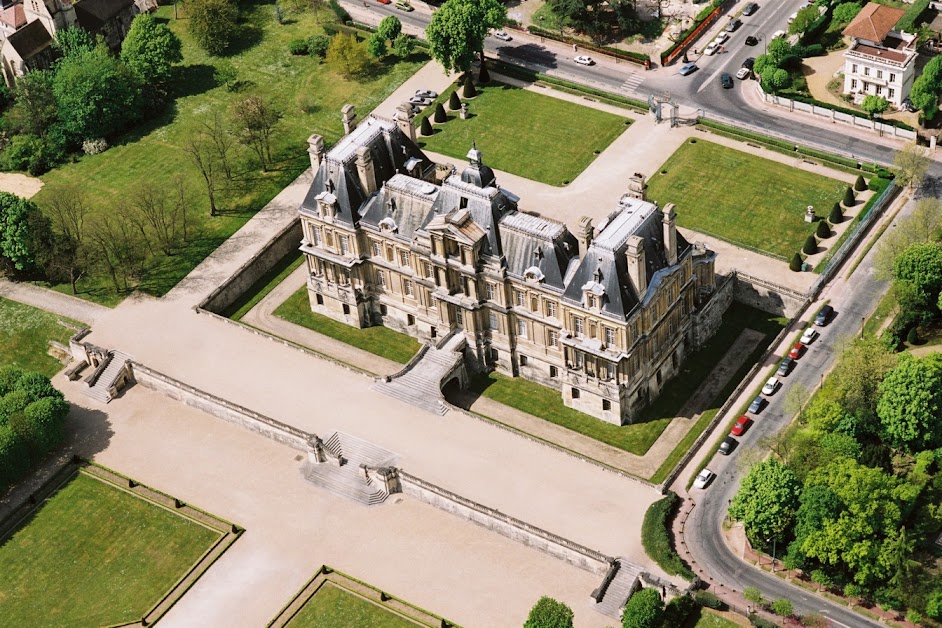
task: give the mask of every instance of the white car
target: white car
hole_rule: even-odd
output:
[[[586,55],[579,55],[574,58],[575,62],[582,65],[589,66],[594,65],[594,60],[590,57]]]
[[[503,41],[511,41],[512,39],[511,35],[504,31],[495,31],[492,35],[496,38]]]
[[[722,31],[712,40],[718,44],[723,44],[729,40],[730,34],[724,31]]]
[[[752,72],[749,68],[745,67],[741,67],[735,75],[737,79],[744,80],[749,78]]]
[[[693,485],[694,488],[704,489],[716,475],[710,470],[705,468],[699,473],[694,482]]]
[[[775,377],[770,377],[765,384],[762,389],[762,394],[769,396],[774,394],[780,386],[779,380]]]
[[[774,32],[771,38],[772,39],[783,38],[786,36],[786,32],[783,30],[779,30],[775,32]]]
[[[790,24],[794,21],[797,17],[798,12],[795,12],[788,17],[787,23]]]
[[[716,41],[711,41],[703,51],[703,55],[709,56],[713,55],[718,49],[721,45]]]
[[[813,328],[807,328],[803,333],[800,340],[801,343],[807,345],[811,344],[820,334]]]

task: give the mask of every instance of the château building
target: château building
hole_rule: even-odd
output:
[[[468,151],[469,166],[461,172],[432,162],[416,145],[410,114],[403,108],[394,122],[371,116],[357,126],[351,106],[344,111],[345,136],[328,152],[320,135],[308,139],[314,180],[300,208],[310,301],[312,310],[355,327],[384,325],[425,341],[460,332],[467,338],[466,360],[472,369],[492,369],[558,389],[566,405],[616,425],[643,419],[642,410],[679,371],[685,357],[714,333],[720,316],[698,319],[697,312],[709,301],[715,286],[714,253],[689,243],[677,230],[672,204],[662,210],[641,198],[624,195],[596,230],[587,217],[581,220],[578,238],[561,223],[517,209],[518,198],[500,187],[477,146]]]

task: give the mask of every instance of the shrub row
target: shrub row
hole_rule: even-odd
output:
[[[576,44],[588,50],[606,54],[628,61],[641,64],[650,63],[650,59],[649,55],[630,51],[626,51],[607,46],[598,46],[593,43],[559,34],[531,25],[527,30],[532,34],[569,44]]]
[[[372,34],[376,32],[376,28],[366,24],[352,20],[347,20],[344,25],[353,32],[359,31]],[[410,36],[413,40],[415,47],[427,50],[429,45],[426,40]],[[344,32],[352,32],[346,30]],[[325,26],[325,32],[326,30],[326,24]]]
[[[817,273],[822,273],[835,253],[840,250],[845,240],[853,230],[854,226],[868,216],[877,200],[888,186],[892,184],[892,180],[881,176],[871,177],[867,188],[875,192],[841,236],[825,256],[813,270]]]
[[[564,80],[501,61],[495,61],[492,65],[496,70],[505,75],[522,80],[533,82],[540,81],[578,94],[589,95],[615,103],[626,105],[639,111],[648,112],[648,105],[643,101],[634,99]]]
[[[924,12],[928,9],[930,3],[929,0],[915,0],[908,8],[905,14],[896,24],[894,30],[901,32],[911,33],[915,33],[919,25],[919,20]]]
[[[693,24],[681,33],[671,46],[661,53],[660,57],[662,63],[677,49],[682,46],[686,45],[688,39],[693,33],[712,13],[717,8],[722,6],[728,0],[715,0],[705,7],[696,17]]]
[[[645,514],[642,527],[642,543],[646,553],[667,573],[673,575],[680,575],[689,580],[694,579],[694,574],[677,553],[671,542],[669,528],[676,508],[679,504],[679,496],[670,490],[664,498],[653,503],[648,509]]]

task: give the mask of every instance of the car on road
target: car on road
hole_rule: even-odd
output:
[[[751,2],[745,6],[742,12],[742,16],[751,16],[759,9],[759,5],[755,2]]]
[[[733,77],[728,73],[725,72],[721,74],[720,79],[721,84],[724,89],[728,89],[733,88],[734,84]]]
[[[405,12],[410,12],[414,11],[414,7],[413,7],[407,2],[396,2],[396,8]]]
[[[748,428],[752,423],[752,420],[746,415],[741,415],[732,428],[730,434],[736,436],[742,436]]]
[[[801,342],[796,342],[789,352],[788,357],[796,360],[801,357],[807,347]]]
[[[779,38],[783,38],[786,36],[786,32],[783,30],[778,30],[773,33],[771,37],[772,40]]]
[[[759,413],[765,405],[766,401],[762,396],[757,396],[752,402],[749,406],[748,411],[754,414]]]
[[[792,357],[786,357],[779,366],[775,374],[780,377],[784,377],[788,375],[791,370],[794,366],[796,362]]]
[[[800,342],[806,345],[810,344],[819,337],[819,333],[813,328],[809,326],[803,333],[800,339]]]
[[[712,40],[720,44],[724,44],[725,42],[729,40],[730,36],[727,32],[722,31]]]
[[[594,65],[595,61],[589,56],[585,55],[579,55],[574,58],[574,61],[578,64],[589,66]]]
[[[716,41],[711,41],[706,47],[703,52],[704,55],[709,56],[713,55],[719,48],[721,44]]]
[[[718,452],[722,455],[728,455],[735,449],[738,444],[737,440],[731,436],[726,436],[718,448]]]
[[[769,396],[773,395],[780,387],[780,381],[774,376],[769,378],[765,384],[762,389],[762,394]]]
[[[725,30],[727,32],[735,32],[742,24],[741,20],[734,18],[726,25]]]
[[[378,3],[386,5],[392,4],[392,0],[377,0]]]
[[[813,323],[817,326],[826,326],[832,317],[834,313],[833,307],[829,305],[824,305],[818,313]]]
[[[424,106],[428,106],[432,104],[432,100],[433,99],[417,95],[410,98],[409,102],[414,105]]]
[[[745,45],[750,46],[756,46],[758,43],[758,39],[754,36],[749,35],[745,39]]]
[[[428,90],[420,89],[415,91],[415,96],[418,97],[433,99],[437,98],[439,93],[432,90]]]
[[[745,67],[741,67],[735,75],[737,79],[743,80],[747,79],[751,76],[752,72],[749,68]]]
[[[710,470],[705,468],[698,474],[693,484],[694,488],[702,489],[706,488],[709,483],[715,478],[715,474]]]
[[[678,73],[682,76],[686,76],[695,72],[698,68],[696,64],[692,62],[684,64],[680,69]]]
[[[742,66],[742,67],[747,68],[750,70],[752,70],[754,66],[755,61],[755,57],[748,57],[743,61]]]
[[[493,35],[494,38],[504,41],[511,41],[513,36],[504,31],[500,30],[494,32]]]

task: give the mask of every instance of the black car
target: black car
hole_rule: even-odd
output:
[[[818,313],[813,323],[817,326],[826,326],[834,313],[833,307],[829,305],[824,305]]]
[[[733,32],[737,30],[741,26],[742,22],[738,19],[733,18],[727,25],[725,29],[728,32]]]
[[[745,45],[750,46],[756,46],[758,43],[758,39],[754,36],[747,36],[745,39]]]
[[[756,58],[750,57],[743,61],[742,66],[751,70],[753,69]]]
[[[758,9],[759,5],[753,2],[745,6],[742,12],[742,16],[750,16],[754,14]]]
[[[729,89],[734,86],[734,82],[732,76],[728,73],[721,73],[720,80],[721,84],[724,89]]]
[[[739,442],[734,438],[728,435],[722,442],[719,447],[718,452],[723,455],[728,455],[735,449]]]

